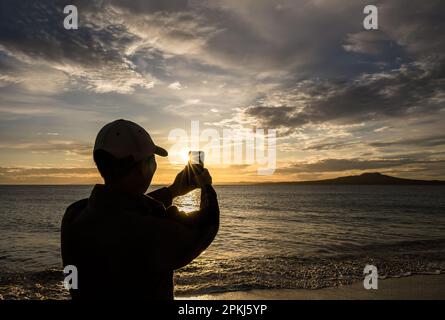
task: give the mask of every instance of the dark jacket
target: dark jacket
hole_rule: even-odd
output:
[[[96,185],[89,198],[75,202],[68,207],[62,220],[61,235],[61,245],[63,265],[75,265],[78,271],[78,290],[70,290],[73,299],[107,299],[112,298],[173,299],[173,271],[188,264],[210,245],[216,235],[219,225],[219,209],[216,194],[212,186],[207,186],[202,189],[200,210],[188,214],[178,211],[177,207],[171,206],[172,200],[170,191],[166,188],[162,188],[146,195],[134,196],[114,193],[103,185]]]

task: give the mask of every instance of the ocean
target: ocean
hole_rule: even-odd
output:
[[[445,272],[445,186],[338,186],[268,185],[240,185],[236,186],[216,186],[221,212],[220,230],[212,245],[199,257],[189,265],[175,272],[175,292],[176,296],[255,289],[286,288],[303,288],[312,289],[347,284],[363,279],[363,270],[366,264],[376,265],[380,278],[406,276],[414,274],[436,274]],[[89,196],[92,186],[0,186],[0,298],[67,298],[61,283],[60,224],[65,208],[72,202]],[[186,211],[192,211],[199,206],[199,189],[190,194],[175,200],[175,204]]]

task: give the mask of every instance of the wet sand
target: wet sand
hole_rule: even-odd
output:
[[[379,280],[377,290],[368,290],[364,289],[362,281],[351,285],[310,290],[306,289],[293,289],[259,290],[231,292],[183,297],[175,297],[179,300],[186,299],[211,300],[315,300],[333,300],[337,299],[346,300],[352,300],[356,299],[361,300],[405,300],[424,299],[445,300],[445,275],[420,275],[397,278],[391,278]]]

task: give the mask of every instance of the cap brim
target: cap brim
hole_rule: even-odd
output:
[[[155,150],[154,153],[158,155],[163,157],[167,157],[168,156],[168,152],[164,149],[158,146],[155,146]]]

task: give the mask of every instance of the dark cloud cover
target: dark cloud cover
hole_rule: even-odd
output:
[[[72,62],[84,64],[100,64],[104,61],[117,59],[121,56],[120,49],[131,41],[134,36],[126,32],[124,26],[118,24],[104,27],[95,24],[93,19],[86,24],[81,22],[78,30],[69,33],[63,26],[63,21],[66,15],[62,12],[66,3],[62,1],[17,1],[5,0],[0,3],[0,43],[13,54],[24,55],[32,59],[43,59],[54,63]],[[78,9],[82,14],[82,5]]]
[[[276,96],[271,99],[260,99],[257,104],[248,108],[244,111],[247,116],[252,116],[259,119],[266,125],[270,127],[297,127],[309,123],[319,123],[333,121],[344,123],[353,123],[387,117],[400,117],[406,115],[416,115],[429,114],[440,111],[444,108],[443,88],[445,88],[445,64],[434,65],[423,68],[416,65],[405,65],[396,70],[373,74],[368,74],[350,81],[334,80],[320,81],[304,81],[294,89],[277,93],[286,98],[287,104],[269,105],[278,100]],[[307,95],[302,99],[298,99],[302,94]]]

